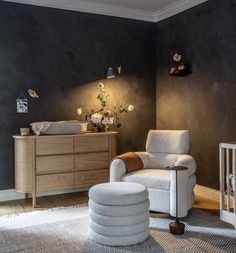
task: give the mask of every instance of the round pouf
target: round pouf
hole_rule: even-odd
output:
[[[89,191],[89,204],[90,226],[89,235],[92,240],[100,244],[112,246],[126,246],[136,244],[142,242],[148,238],[149,234],[149,209],[148,190],[142,185],[137,183],[121,182],[114,182],[110,183],[99,184],[92,187]]]

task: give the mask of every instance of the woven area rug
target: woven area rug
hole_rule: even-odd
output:
[[[36,252],[49,253],[61,253],[68,252],[91,253],[155,253],[159,252],[184,253],[193,253],[206,252],[211,253],[232,252],[236,252],[236,231],[232,226],[220,221],[218,217],[196,209],[192,210],[187,218],[183,219],[186,225],[186,233],[181,236],[175,236],[169,233],[168,225],[171,219],[161,218],[150,218],[150,237],[144,242],[133,246],[125,247],[110,247],[99,245],[88,239],[88,230],[89,222],[87,205],[78,206],[63,208],[52,209],[45,211],[40,211],[13,216],[0,218],[0,252],[8,253],[17,252],[38,253]]]

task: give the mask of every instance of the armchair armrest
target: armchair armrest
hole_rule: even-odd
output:
[[[189,155],[179,155],[177,161],[172,165],[176,166],[180,166],[187,167],[188,169],[188,175],[190,176],[194,174],[195,174],[196,170],[196,163],[193,157]]]
[[[111,161],[110,170],[110,182],[120,182],[122,181],[122,177],[126,174],[126,166],[123,160],[119,159],[113,159],[112,163]]]
[[[130,173],[136,170],[139,170],[144,168],[144,162],[145,164],[147,163],[147,159],[144,158],[148,155],[147,154],[146,152],[139,152],[137,153],[133,152],[129,152],[118,156],[113,159],[110,166],[110,181],[112,182],[121,181],[123,176],[127,173]],[[140,154],[143,153],[143,154],[140,158]]]

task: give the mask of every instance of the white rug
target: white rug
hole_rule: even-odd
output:
[[[80,206],[52,209],[45,211],[41,211],[0,218],[0,252],[8,253],[17,252],[38,253],[36,252],[49,253],[62,253],[66,252],[93,253],[157,253],[162,252],[185,253],[199,253],[204,252],[211,253],[236,252],[236,232],[232,226],[220,221],[218,217],[196,209],[191,211],[188,217],[183,220],[186,225],[186,231],[184,235],[180,236],[174,236],[169,233],[169,223],[172,219],[156,218],[150,218],[150,237],[144,242],[135,246],[123,247],[108,247],[97,244],[89,240],[88,235],[89,218],[88,217],[88,209],[86,205]]]

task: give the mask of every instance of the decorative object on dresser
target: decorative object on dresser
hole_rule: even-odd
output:
[[[22,136],[26,136],[30,134],[30,129],[28,128],[20,128],[20,133]]]
[[[14,135],[15,161],[15,185],[16,191],[27,194],[32,192],[33,207],[36,207],[36,196],[37,192],[44,192],[61,189],[88,188],[96,184],[108,181],[109,169],[110,162],[116,154],[116,150],[117,142],[116,138],[117,132],[106,132],[104,133],[89,133],[74,135],[33,136],[26,136]]]
[[[107,99],[109,95],[106,90],[104,84],[100,82],[97,86],[98,92],[97,98],[100,104],[100,107],[96,109],[92,108],[90,111],[85,113],[85,117],[86,121],[90,122],[92,126],[97,132],[108,131],[111,126],[118,128],[121,127],[120,119],[119,118],[119,114],[123,113],[127,113],[133,111],[135,106],[126,104],[122,104],[118,106],[114,106],[113,110],[106,110],[105,108],[107,104]],[[80,117],[81,116],[83,112],[82,108],[77,108],[77,113]]]
[[[236,228],[236,142],[233,142],[229,143],[220,143],[219,147],[220,177],[220,219],[231,224]]]
[[[169,213],[171,216],[176,217],[176,182],[178,183],[178,199],[177,203],[178,207],[178,217],[185,217],[194,204],[194,196],[193,189],[196,183],[196,175],[195,177],[196,165],[195,160],[189,155],[187,155],[189,150],[189,131],[185,130],[150,130],[147,138],[146,147],[146,152],[134,152],[140,157],[142,164],[142,168],[127,174],[127,168],[125,163],[121,158],[113,159],[110,168],[110,182],[116,182],[120,181],[127,182],[133,182],[140,183],[147,187],[149,192],[150,210],[158,212]],[[178,180],[176,181],[176,174],[175,170],[161,169],[170,166],[180,166],[187,167],[187,170],[181,171],[178,172]]]

